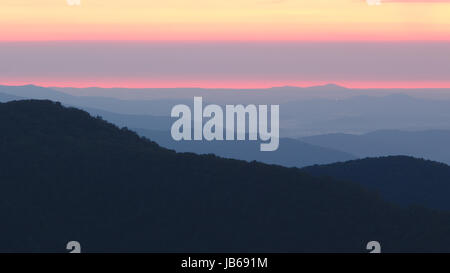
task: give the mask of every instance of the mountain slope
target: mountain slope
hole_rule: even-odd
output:
[[[86,106],[84,105],[96,105],[102,108],[113,108],[120,112],[124,109],[131,108],[136,109],[140,107],[148,109],[152,113],[154,108],[158,108],[157,112],[164,112],[169,113],[172,106],[177,103],[173,100],[164,100],[137,102],[106,98],[86,97],[78,97],[69,95],[46,88],[29,85],[29,86],[8,87],[0,86],[0,90],[17,93],[30,98],[55,98],[62,101],[65,105],[69,105],[79,107],[94,116],[99,116],[109,122],[121,127],[136,128],[141,135],[157,140],[163,146],[181,152],[192,152],[204,154],[212,153],[220,156],[251,161],[253,160],[290,167],[302,167],[317,164],[325,164],[356,159],[351,154],[335,150],[311,145],[292,139],[281,139],[282,144],[280,150],[275,153],[267,153],[259,151],[259,143],[255,142],[235,142],[231,143],[227,142],[215,142],[211,143],[207,142],[174,142],[169,134],[171,125],[174,120],[167,116],[136,115],[116,113]],[[21,98],[10,95],[2,95],[0,92],[0,100],[2,102],[20,99]]]
[[[353,181],[371,189],[377,190],[383,198],[402,205],[418,205],[438,209],[450,210],[450,165],[403,156],[390,156],[392,157],[370,158],[321,166],[313,166],[302,169],[313,175]]]
[[[280,139],[279,149],[273,152],[260,152],[260,141],[242,141],[238,142],[220,141],[174,141],[169,132],[140,129],[134,129],[139,134],[155,141],[162,146],[167,148],[176,150],[178,152],[192,152],[200,154],[214,154],[221,157],[252,161],[254,160],[270,164],[276,164],[288,167],[303,167],[318,164],[325,164],[356,159],[353,155],[343,152],[318,146],[308,144],[294,139],[284,138]]]
[[[128,130],[120,129],[99,119],[92,118],[85,112],[48,101],[18,101],[0,105],[0,216],[2,220],[0,227],[0,251],[29,252],[64,252],[66,243],[72,240],[80,241],[85,252],[268,252],[364,252],[367,241],[380,240],[384,251],[450,251],[450,215],[421,209],[402,209],[385,202],[376,196],[353,184],[324,179],[315,178],[299,170],[261,164],[190,154],[179,154],[162,148]]]
[[[321,135],[301,138],[301,141],[326,148],[330,148],[348,152],[360,157],[372,157],[394,155],[404,155],[433,160],[450,164],[450,130],[438,130],[416,131],[383,130],[361,135],[341,134],[335,134]]]

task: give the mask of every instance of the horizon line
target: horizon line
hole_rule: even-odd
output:
[[[5,84],[0,83],[0,86],[7,87],[19,87],[32,86],[44,88],[56,88],[87,89],[94,89],[92,88],[101,89],[199,89],[230,90],[257,90],[264,89],[287,88],[296,88],[303,89],[307,88],[324,87],[330,87],[347,89],[351,90],[352,89],[368,89],[366,90],[375,89],[399,89],[397,90],[406,89],[412,90],[415,89],[450,89],[450,83],[446,86],[421,86],[417,87],[399,86],[389,86],[355,87],[347,86],[344,84],[330,82],[321,84],[291,85],[287,84],[285,85],[275,85],[260,87],[219,87],[197,86],[176,86],[156,87],[144,86],[140,87],[132,86],[116,86],[112,85],[110,86],[92,85],[79,86],[69,85],[46,85],[31,83]]]
[[[175,43],[179,42],[184,43],[450,43],[450,38],[448,39],[350,39],[346,40],[340,39],[282,39],[278,40],[252,39],[212,39],[208,40],[198,39],[125,39],[28,39],[10,40],[6,39],[4,40],[0,39],[0,43],[29,43],[62,42],[112,42],[119,43],[124,42],[147,43]]]

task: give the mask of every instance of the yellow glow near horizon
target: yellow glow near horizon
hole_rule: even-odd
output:
[[[180,40],[360,40],[450,40],[450,2],[432,3],[385,3],[379,6],[369,6],[365,0],[166,0],[162,1],[146,0],[81,0],[81,6],[69,6],[66,0],[1,0],[0,5],[0,40]]]

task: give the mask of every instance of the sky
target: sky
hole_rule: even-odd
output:
[[[80,0],[79,6],[76,0],[0,0],[0,84],[35,84],[48,86],[153,87],[232,87],[239,88],[290,85],[306,86],[331,82],[353,87],[450,87],[450,0],[268,0]]]

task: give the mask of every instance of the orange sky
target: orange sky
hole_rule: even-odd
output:
[[[386,2],[376,6],[367,5],[366,0],[163,0],[81,0],[80,6],[69,6],[66,0],[0,0],[0,40],[8,41],[67,40],[254,40],[276,41],[285,40],[333,41],[388,40],[450,40],[450,1],[417,1],[417,0]]]

